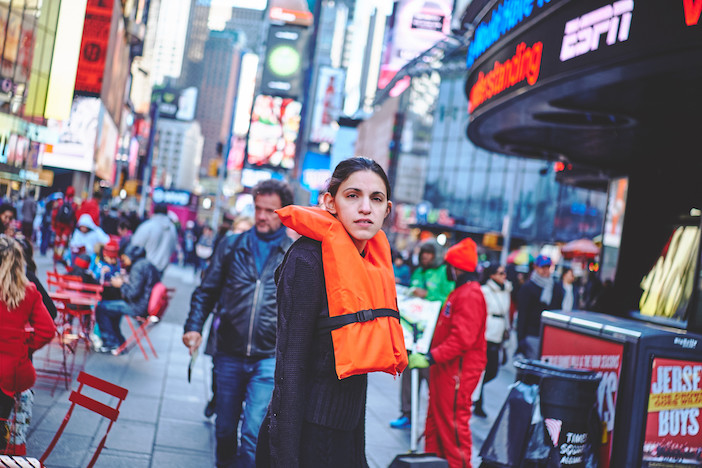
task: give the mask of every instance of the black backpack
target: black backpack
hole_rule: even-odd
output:
[[[58,209],[56,217],[56,221],[63,224],[72,224],[75,220],[75,212],[71,202],[65,200],[62,204]]]

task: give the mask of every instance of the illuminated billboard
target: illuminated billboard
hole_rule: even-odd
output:
[[[93,161],[101,104],[99,98],[75,97],[69,119],[65,121],[49,120],[46,126],[59,132],[58,144],[46,145],[42,161],[42,165],[88,172],[93,170]]]
[[[265,94],[292,97],[299,97],[302,92],[303,70],[307,69],[307,45],[309,34],[308,28],[294,25],[280,25],[272,24],[269,30],[266,53],[261,84],[261,92]]]
[[[286,98],[263,95],[258,95],[255,100],[252,115],[247,148],[247,159],[249,164],[256,166],[267,165],[289,169],[293,168],[297,139],[300,125],[301,103],[290,98]]]
[[[341,107],[343,103],[343,94],[345,73],[343,69],[338,69],[327,67],[320,67],[317,82],[317,88],[312,115],[310,133],[310,141],[317,143],[325,142],[330,144],[334,143],[339,126],[337,122],[341,111]]]
[[[58,14],[57,31],[53,50],[53,54],[44,111],[44,117],[51,119],[58,119],[63,120],[68,118],[72,110],[72,102],[80,48],[86,4],[86,0],[62,0]]]
[[[102,116],[102,126],[100,134],[100,141],[96,152],[95,165],[95,174],[102,179],[112,183],[114,176],[114,164],[117,151],[118,136],[119,136],[118,128],[112,120],[109,114],[105,112]]]
[[[450,33],[450,29],[453,0],[400,0],[395,3],[389,31],[386,37],[385,47],[378,85],[379,90],[385,88],[404,65],[431,47]]]
[[[103,83],[102,90],[100,96],[106,108],[112,117],[115,123],[119,126],[121,120],[127,81],[130,72],[129,61],[129,46],[126,40],[125,26],[122,17],[122,7],[121,2],[114,2],[112,14],[112,25],[110,31],[110,39],[107,54],[108,59],[105,64]]]
[[[110,36],[114,0],[88,0],[87,5],[76,78],[75,89],[78,94],[94,96],[99,96],[101,92]]]
[[[154,88],[152,92],[152,102],[159,102],[159,117],[184,121],[191,121],[194,119],[198,93],[198,89],[194,87],[179,89],[162,87],[160,88]]]

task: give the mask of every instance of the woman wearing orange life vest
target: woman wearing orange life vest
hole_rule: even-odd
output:
[[[389,182],[382,168],[374,161],[364,158],[352,158],[341,162],[334,171],[323,199],[323,209],[290,206],[277,211],[283,223],[303,236],[291,246],[276,274],[278,311],[275,382],[272,400],[259,435],[256,461],[257,467],[368,467],[365,452],[365,418],[367,373],[376,370],[398,375],[407,363],[397,307],[390,247],[381,227],[391,208]]]

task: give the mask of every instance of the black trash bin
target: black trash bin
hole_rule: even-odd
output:
[[[517,384],[512,389],[481,450],[484,467],[497,466],[514,468],[541,467],[596,468],[598,461],[601,431],[596,409],[598,388],[601,378],[592,371],[562,368],[534,360],[515,361],[517,372]],[[541,422],[532,425],[535,401],[540,401]]]
[[[594,437],[598,434],[596,417],[597,391],[601,378],[595,372],[581,369],[567,369],[532,360],[514,362],[517,369],[517,379],[527,384],[539,384],[541,408],[547,435],[556,447],[560,460],[560,467],[585,467],[591,464],[586,462],[587,456],[591,454],[597,455],[600,442],[600,437]]]

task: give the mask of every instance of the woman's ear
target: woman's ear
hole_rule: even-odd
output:
[[[336,210],[334,197],[328,192],[325,192],[323,196],[323,205],[326,210],[330,213],[334,215],[338,214],[337,213]]]
[[[392,208],[392,202],[390,201],[388,201],[388,205],[386,209],[385,219],[391,212]]]

